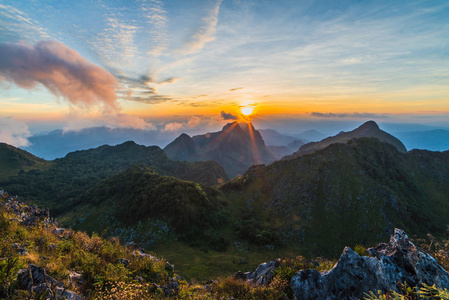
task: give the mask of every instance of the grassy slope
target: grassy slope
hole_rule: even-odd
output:
[[[51,162],[46,161],[31,154],[23,150],[14,147],[4,143],[0,143],[0,180],[4,180],[10,176],[17,174],[21,170],[44,169],[48,168],[51,164]]]

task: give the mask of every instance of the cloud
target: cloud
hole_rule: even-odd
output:
[[[30,89],[35,88],[38,84],[42,84],[52,93],[57,96],[61,96],[66,99],[75,106],[84,107],[90,107],[98,104],[102,104],[108,109],[118,110],[117,97],[115,91],[117,81],[115,77],[104,69],[92,63],[80,56],[78,52],[61,43],[54,41],[42,41],[33,46],[22,43],[6,43],[0,44],[0,73],[2,76],[0,80],[5,81],[14,82],[19,88]]]
[[[354,117],[363,118],[380,117],[384,117],[386,116],[381,114],[367,113],[327,113],[313,112],[309,114],[314,117],[325,118],[341,118]]]
[[[231,91],[236,91],[242,89],[243,89],[243,87],[239,87],[237,88],[230,89],[227,91],[233,92]]]
[[[117,114],[110,115],[106,117],[105,121],[106,127],[113,128],[130,128],[150,130],[154,130],[157,128],[150,122],[148,122],[138,116],[125,114],[121,113],[117,113]]]
[[[0,141],[17,147],[24,147],[29,145],[28,137],[32,136],[31,135],[26,124],[18,121],[10,117],[0,117]]]
[[[222,120],[237,120],[238,118],[238,117],[229,113],[227,113],[223,111],[221,111],[220,115]]]
[[[156,84],[154,79],[150,76],[146,75],[141,76],[138,78],[134,78],[123,76],[116,76],[120,80],[121,88],[117,92],[119,98],[148,104],[155,104],[167,101],[171,101],[174,99],[169,96],[165,95],[159,95],[157,92],[157,86],[153,86]],[[175,82],[178,78],[167,78],[165,83],[171,83]]]
[[[199,125],[201,121],[201,118],[197,116],[192,116],[192,118],[188,121],[187,126],[190,127],[195,127]]]
[[[177,122],[171,122],[167,124],[166,124],[163,130],[164,131],[166,131],[173,132],[183,128],[184,126],[184,124]]]
[[[63,129],[63,132],[74,131],[79,131],[86,128],[96,127],[119,128],[130,128],[146,130],[156,130],[156,126],[152,123],[145,120],[137,116],[121,113],[110,113],[106,112],[99,116],[93,115],[89,115],[83,114],[77,111],[72,111],[66,116],[67,122]]]
[[[160,85],[166,84],[170,84],[174,83],[180,79],[181,78],[175,77],[170,77],[172,78],[168,78],[158,83]]]
[[[216,4],[213,9],[210,10],[207,16],[202,19],[203,23],[195,34],[193,34],[180,52],[184,54],[190,54],[195,53],[202,49],[205,45],[207,43],[215,40],[216,27],[218,22],[218,16],[222,0],[217,0]]]

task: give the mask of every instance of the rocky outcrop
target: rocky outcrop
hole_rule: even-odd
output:
[[[36,206],[32,205],[29,206],[21,202],[17,196],[11,196],[6,192],[2,189],[0,189],[0,207],[4,207],[8,211],[12,213],[17,216],[11,221],[15,221],[27,226],[36,226],[40,223],[41,224],[48,225],[52,224],[56,225],[56,221],[50,217],[50,213],[48,209],[40,209]]]
[[[281,263],[281,259],[277,259],[277,260],[266,263],[260,264],[254,272],[248,272],[244,273],[239,271],[232,276],[239,279],[251,282],[257,285],[264,286],[268,285],[271,281],[274,275],[274,270],[279,267]]]
[[[68,300],[82,300],[82,298],[75,293],[71,291],[67,290],[63,287],[63,283],[58,281],[47,275],[44,269],[40,267],[30,264],[28,268],[22,269],[18,272],[17,277],[18,288],[23,290],[27,290],[35,293],[38,297],[46,295],[44,299],[56,299],[56,297],[64,297]]]
[[[375,247],[367,250],[369,256],[362,257],[348,247],[345,248],[339,260],[332,270],[321,273],[315,270],[303,270],[297,273],[291,280],[291,286],[295,295],[295,299],[361,299],[370,291],[375,292],[379,290],[383,292],[395,291],[399,292],[399,285],[405,282],[410,286],[419,286],[424,283],[428,285],[435,285],[441,288],[449,288],[449,274],[436,261],[433,257],[416,247],[409,239],[405,232],[396,228],[388,244],[382,243]]]

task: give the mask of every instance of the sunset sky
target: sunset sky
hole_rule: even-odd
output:
[[[380,122],[401,122],[449,126],[449,1],[390,1],[214,0],[69,1],[5,0],[0,3],[0,125],[13,131],[59,128],[76,129],[92,126],[131,127],[172,131],[179,131],[199,127],[218,126],[241,115],[241,107],[253,107],[252,119],[261,128],[273,127],[296,120],[315,122],[327,120],[346,122],[373,119]]]

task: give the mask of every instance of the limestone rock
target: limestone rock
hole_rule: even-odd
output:
[[[260,264],[254,272],[248,272],[244,273],[239,271],[233,275],[236,279],[238,279],[249,281],[261,286],[269,284],[274,274],[273,271],[280,266],[281,259],[275,259],[277,260],[266,263]]]
[[[361,299],[370,291],[378,291],[387,292],[391,290],[399,292],[399,284],[406,282],[411,286],[418,286],[424,283],[430,285],[434,284],[441,288],[449,288],[449,274],[436,261],[433,257],[416,247],[409,239],[405,232],[400,229],[396,229],[391,237],[389,244],[382,243],[375,247],[367,250],[371,257],[366,256],[362,257],[348,247],[345,248],[339,260],[332,270],[321,273],[315,270],[303,270],[297,273],[291,280],[291,286],[295,294],[295,299]]]
[[[65,290],[62,283],[47,275],[44,269],[40,267],[30,264],[27,269],[22,269],[17,273],[17,277],[18,289],[28,290],[28,291],[36,293],[36,295],[41,295],[48,291],[49,295],[56,294],[60,297],[64,297],[71,300],[82,300],[82,298],[75,293],[69,290]],[[50,299],[49,297],[44,299]]]

